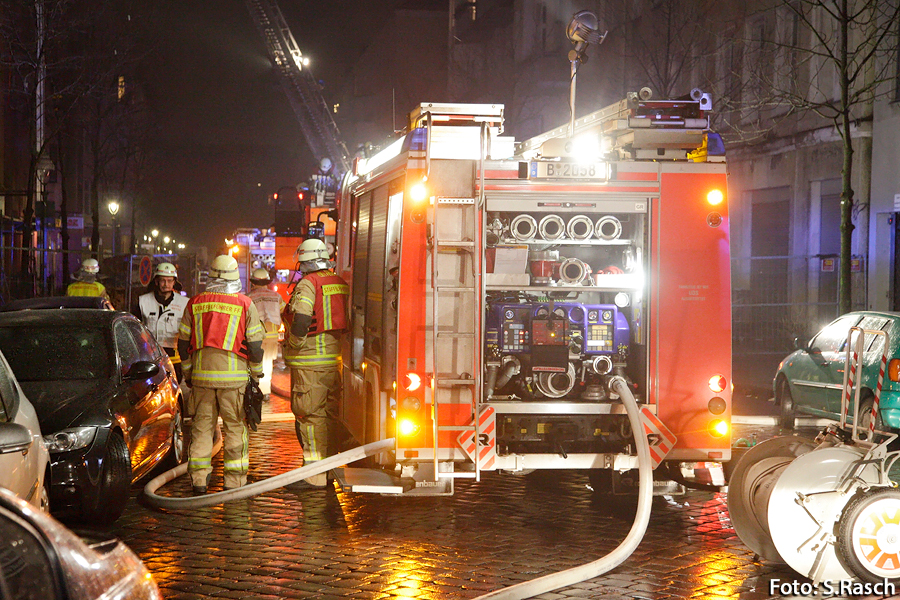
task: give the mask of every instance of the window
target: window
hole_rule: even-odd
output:
[[[890,326],[891,322],[888,318],[873,316],[867,316],[862,319],[858,325],[861,329],[869,330],[890,332]],[[881,354],[884,346],[884,336],[870,334],[865,341],[865,353],[873,353]]]
[[[132,365],[140,359],[140,352],[137,342],[123,320],[115,324],[114,329],[115,342],[120,364],[120,373],[124,374],[130,369]]]
[[[845,349],[845,344],[850,328],[856,324],[859,319],[859,315],[845,315],[836,320],[829,325],[817,334],[810,343],[810,347],[821,352],[838,352]]]
[[[0,556],[4,557],[2,568],[3,591],[9,593],[9,597],[19,600],[39,600],[63,597],[58,585],[62,576],[60,572],[55,571],[48,548],[44,546],[41,534],[27,521],[15,512],[0,507]],[[7,598],[5,592],[2,598]]]
[[[0,327],[0,346],[19,382],[107,379],[111,372],[111,359],[106,332],[99,328],[71,326],[37,327]]]
[[[139,360],[155,362],[160,356],[161,351],[157,343],[147,329],[136,322],[131,321],[127,321],[127,326],[134,338],[138,348],[139,356]]]

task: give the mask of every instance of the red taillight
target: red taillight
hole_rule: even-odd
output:
[[[890,380],[896,382],[900,382],[900,359],[891,359],[888,365],[888,376]]]
[[[726,390],[727,382],[724,376],[720,375],[713,375],[709,380],[709,387],[713,392],[718,393]]]

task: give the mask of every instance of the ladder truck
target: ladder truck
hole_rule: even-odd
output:
[[[279,73],[282,86],[299,122],[308,146],[317,160],[327,157],[337,164],[341,173],[345,173],[349,169],[350,157],[339,130],[313,76],[307,66],[309,61],[304,58],[275,0],[245,0],[253,20],[264,40],[271,60]]]
[[[670,482],[731,458],[731,301],[726,164],[721,138],[709,130],[710,96],[697,90],[684,100],[654,100],[638,94],[522,143],[503,135],[503,105],[421,103],[409,116],[408,128],[392,144],[370,158],[357,160],[340,189],[336,270],[350,284],[350,327],[343,344],[343,393],[338,416],[355,440],[362,444],[395,437],[394,451],[378,455],[367,468],[348,467],[335,472],[340,485],[349,491],[412,495],[453,494],[455,478],[480,479],[483,471],[528,472],[537,469],[584,469],[598,493],[620,493],[638,465],[633,435],[621,400],[606,384],[614,377],[623,377],[638,401],[658,480]]]
[[[350,156],[337,125],[316,81],[307,67],[308,61],[303,55],[275,0],[246,0],[246,5],[257,28],[265,42],[270,59],[279,73],[281,84],[300,125],[309,149],[317,161],[327,160],[333,163],[337,173],[337,180],[350,169]],[[314,233],[333,243],[334,223],[327,216],[334,207],[334,193],[324,190],[311,194],[309,189],[297,189],[297,205],[282,211],[276,210],[277,245],[275,261],[282,279],[291,279],[287,273],[294,265],[292,256],[299,244],[310,234],[309,225],[316,222],[319,231]],[[294,212],[303,213],[298,227]]]

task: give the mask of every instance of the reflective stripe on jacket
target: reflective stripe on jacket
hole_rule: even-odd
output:
[[[330,271],[319,271],[306,274],[303,278],[310,281],[315,289],[315,298],[312,310],[312,319],[309,330],[309,335],[318,334],[328,331],[343,331],[347,329],[347,310],[349,294],[349,288],[345,281],[339,276]]]
[[[67,288],[67,296],[106,297],[106,291],[104,286],[98,282],[79,282],[72,282]]]
[[[194,323],[192,330],[184,331],[185,325],[183,321],[181,326],[184,337],[189,338],[191,351],[207,347],[213,347],[229,351],[246,358],[248,357],[247,349],[241,345],[247,335],[262,334],[262,326],[258,321],[246,326],[246,314],[252,302],[249,297],[242,294],[204,293],[196,296],[189,301],[185,310],[192,315]]]

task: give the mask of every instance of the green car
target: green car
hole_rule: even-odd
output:
[[[900,313],[860,311],[840,316],[813,336],[806,345],[795,340],[796,351],[789,355],[780,363],[773,382],[776,405],[781,407],[781,426],[792,430],[797,415],[802,414],[840,420],[841,400],[844,378],[848,333],[852,327],[886,332],[888,341],[887,364],[875,427],[879,430],[900,430],[900,327],[896,323],[900,318]],[[861,425],[868,428],[886,336],[867,334],[865,338],[860,380],[862,386],[860,393]],[[852,422],[854,390],[848,412],[848,422]]]

